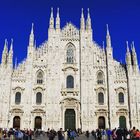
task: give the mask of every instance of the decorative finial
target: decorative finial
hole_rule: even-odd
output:
[[[132,41],[132,45],[134,48],[135,44],[134,46],[134,41]]]
[[[59,13],[59,6],[57,9],[57,13]]]
[[[106,24],[107,32],[108,37],[110,35],[109,30],[108,24]]]
[[[83,9],[82,7],[81,12],[81,18],[84,18]]]
[[[34,23],[32,23],[31,34],[35,33],[33,32],[34,28]]]
[[[88,18],[90,18],[90,13],[89,8],[87,9],[88,13]]]
[[[51,18],[53,18],[53,7],[51,7]]]
[[[127,51],[128,52],[129,52],[129,48],[128,41],[126,41]]]
[[[131,46],[132,47],[132,51],[136,52],[135,51],[135,45],[133,40]]]
[[[57,8],[57,20],[59,17],[59,8]]]
[[[13,38],[11,38],[11,43],[10,50],[14,49],[13,48]]]
[[[5,40],[5,46],[9,45],[8,44],[8,42],[6,38]]]

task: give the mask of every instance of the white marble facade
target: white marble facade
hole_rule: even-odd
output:
[[[10,50],[8,51],[7,39],[5,41],[0,68],[0,127],[8,128],[13,127],[15,117],[19,118],[20,122],[20,129],[28,128],[35,129],[35,118],[38,117],[42,119],[41,127],[44,131],[48,128],[53,128],[57,130],[61,127],[65,130],[65,113],[68,108],[75,112],[75,127],[84,130],[91,130],[99,127],[100,123],[105,122],[104,124],[106,128],[111,128],[118,127],[120,118],[126,119],[126,127],[129,128],[133,126],[140,128],[140,74],[138,65],[137,56],[133,41],[130,48],[127,42],[126,65],[122,64],[113,58],[113,52],[109,30],[107,25],[106,46],[105,48],[98,45],[94,40],[90,15],[88,10],[87,18],[85,21],[83,9],[82,12],[80,22],[80,30],[71,23],[67,23],[63,28],[60,28],[59,8],[57,11],[56,18],[54,21],[53,8],[51,12],[48,34],[48,40],[43,42],[41,45],[36,47],[34,37],[33,24],[32,26],[27,53],[27,58],[13,68],[13,40],[11,43]]]

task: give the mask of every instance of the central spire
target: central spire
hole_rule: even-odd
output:
[[[30,35],[29,42],[29,46],[32,47],[34,46],[34,23],[32,23],[32,26]]]
[[[107,30],[106,39],[106,42],[107,48],[111,48],[111,37],[110,36],[108,24],[106,26]]]

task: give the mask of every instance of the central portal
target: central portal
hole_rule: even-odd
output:
[[[76,127],[75,126],[75,122],[76,118],[75,117],[75,113],[74,109],[66,109],[65,114],[65,130],[70,129],[75,129]]]

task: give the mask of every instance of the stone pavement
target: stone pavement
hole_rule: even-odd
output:
[[[92,135],[88,136],[90,137],[88,138],[83,134],[81,135],[80,136],[75,138],[75,140],[94,140],[93,136]],[[41,135],[40,137],[35,138],[35,140],[50,140],[45,136]],[[54,140],[58,140],[57,135]]]

